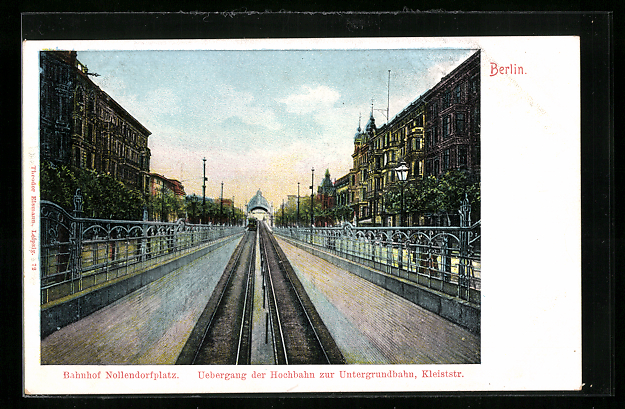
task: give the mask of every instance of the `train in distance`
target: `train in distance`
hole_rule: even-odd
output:
[[[257,230],[257,223],[258,223],[257,219],[253,218],[249,218],[248,221],[248,229],[249,231],[253,231]]]

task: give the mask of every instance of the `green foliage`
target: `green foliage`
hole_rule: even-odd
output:
[[[99,174],[92,170],[77,169],[62,165],[54,166],[48,163],[43,163],[41,170],[40,190],[42,199],[51,201],[71,212],[73,208],[73,197],[77,189],[81,189],[83,197],[83,212],[85,217],[106,218],[125,220],[140,219],[145,200],[140,192],[126,187],[119,181],[106,174]]]
[[[404,188],[404,206],[405,212],[421,214],[451,214],[457,212],[466,194],[471,204],[474,216],[479,217],[480,197],[480,183],[470,183],[465,173],[457,170],[453,170],[448,172],[439,179],[433,176],[428,176],[415,183],[408,183]],[[390,214],[398,214],[401,209],[401,188],[394,184],[384,196],[385,211]]]
[[[204,223],[223,224],[243,224],[245,218],[243,211],[235,207],[224,205],[222,209],[218,204],[207,198],[203,206],[203,198],[193,195],[186,197],[182,206],[181,212],[186,215],[189,221],[196,224]],[[201,220],[203,216],[206,220]]]
[[[336,206],[331,209],[333,217],[336,222],[348,221],[352,222],[354,212],[353,208],[346,205],[339,205],[341,206]]]
[[[275,211],[274,220],[277,225],[295,225],[297,222],[297,205],[295,204],[289,205],[285,203],[284,210],[284,215],[281,207]],[[310,196],[300,196],[299,224],[302,226],[310,226],[311,210],[310,206],[311,200]],[[321,203],[314,201],[313,204],[313,213],[316,220],[321,217],[329,217],[326,211],[322,210]]]

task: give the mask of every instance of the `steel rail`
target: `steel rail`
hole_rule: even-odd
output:
[[[239,338],[237,350],[236,364],[239,365],[243,336],[246,324],[246,318],[248,314],[248,309],[253,309],[253,293],[251,299],[250,299],[250,295],[253,291],[253,274],[255,255],[255,240],[252,246],[252,250],[248,267],[246,286],[241,324],[239,334]],[[248,341],[248,346],[251,346],[251,333],[250,333]],[[251,332],[251,322],[249,325],[248,331]],[[248,306],[248,298],[251,302]],[[249,363],[249,355],[248,357],[248,365]]]
[[[200,341],[199,346],[195,352],[191,365],[196,364],[195,363],[204,343],[207,336],[210,330],[218,310],[219,305],[221,305],[222,300],[230,283],[236,269],[238,267],[241,256],[245,247],[245,235],[242,243],[237,253],[237,255],[232,267],[228,273],[228,278],[221,292],[217,303],[215,308],[211,315],[211,317],[207,326]]]
[[[295,294],[298,300],[299,304],[304,312],[307,321],[313,331],[316,340],[324,356],[327,363],[331,363],[322,342],[309,314],[302,300],[298,291],[295,287],[288,273],[284,270],[284,274],[291,288]],[[275,253],[279,260],[282,265],[284,265],[284,261],[277,250],[277,242],[272,241],[270,240]]]
[[[266,271],[267,278],[266,281],[270,286],[273,303],[277,321],[277,327],[281,342],[280,343],[285,362],[288,366],[289,361],[281,322],[280,318],[280,314],[273,284],[273,281],[271,277],[271,272],[267,255],[267,246],[266,244],[268,233],[267,229],[263,222],[263,234],[262,238],[263,250],[265,255]],[[279,351],[277,350],[276,335],[276,331],[272,331],[272,336],[274,348],[274,354],[276,363],[279,363]]]

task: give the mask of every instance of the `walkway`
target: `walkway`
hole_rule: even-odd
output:
[[[278,238],[279,242],[297,273],[319,313],[341,349],[348,363],[357,364],[453,364],[480,363],[480,338],[459,326],[448,321],[368,281],[335,266]]]
[[[169,274],[145,286],[112,304],[71,325],[66,326],[41,341],[41,364],[174,364],[189,335],[205,306],[239,240],[234,240],[184,267]]]

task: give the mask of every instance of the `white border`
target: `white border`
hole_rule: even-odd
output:
[[[481,38],[393,38],[149,41],[29,41],[23,43],[23,102],[24,292],[24,387],[27,394],[90,394],[283,392],[470,391],[574,390],[581,389],[581,243],[580,194],[580,81],[579,37],[485,37]],[[38,252],[30,254],[32,234],[38,239],[38,199],[31,208],[31,198],[39,194],[31,191],[31,166],[38,166],[39,80],[38,51],[44,49],[105,50],[190,50],[401,49],[406,48],[481,48],[482,227],[482,341],[480,365],[358,365],[326,367],[308,366],[283,368],[256,366],[241,368],[210,366],[206,371],[248,372],[247,380],[199,380],[197,368],[164,366],[40,366],[38,271],[29,269],[38,259]],[[131,372],[177,372],[179,380],[63,380],[63,371],[89,371],[94,373],[120,370]],[[340,370],[384,371],[388,369],[418,373],[417,379],[400,378],[348,381],[337,377]],[[334,380],[251,379],[251,372],[285,371],[336,372]],[[526,75],[491,75],[491,63],[523,65]],[[421,378],[422,369],[462,371],[464,378]],[[33,210],[37,221],[31,224]]]

